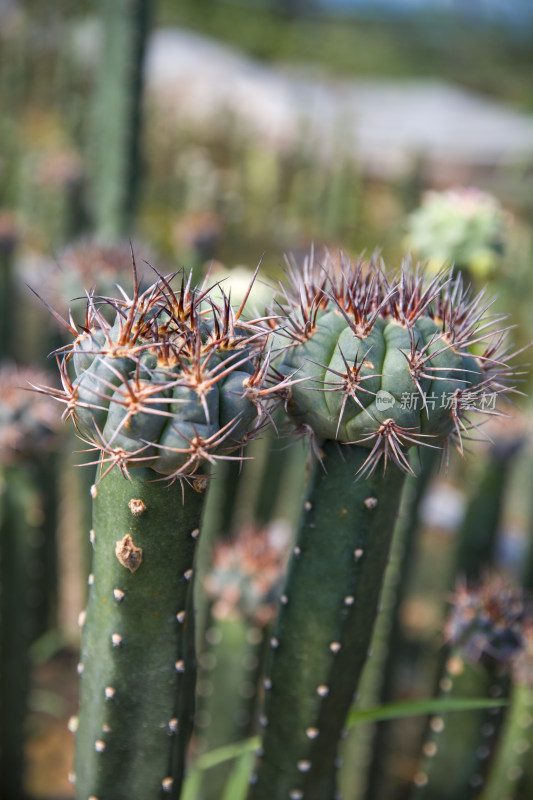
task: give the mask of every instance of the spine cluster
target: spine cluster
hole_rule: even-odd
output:
[[[505,363],[505,330],[501,328],[502,318],[488,314],[490,303],[482,293],[472,298],[459,277],[443,272],[426,282],[422,271],[404,262],[398,278],[389,277],[380,261],[344,263],[336,270],[334,264],[316,265],[311,255],[301,272],[289,263],[290,288],[285,292],[288,337],[282,371],[297,376],[288,405],[290,415],[319,439],[331,439],[359,445],[370,450],[364,470],[373,470],[380,460],[395,462],[402,470],[411,471],[405,452],[412,444],[444,448],[451,439],[461,450],[463,437],[471,427],[471,412],[494,413],[497,396],[508,390],[507,381],[511,374]]]
[[[50,392],[66,404],[66,415],[71,417],[82,438],[101,455],[101,461],[109,469],[117,465],[125,474],[131,467],[147,467],[171,480],[189,478],[218,458],[240,458],[228,454],[238,449],[258,430],[268,417],[267,401],[278,389],[265,386],[269,359],[264,353],[266,337],[260,321],[241,320],[244,304],[235,312],[225,294],[218,291],[219,303],[215,303],[206,287],[195,289],[183,278],[177,292],[171,287],[171,278],[161,277],[142,294],[135,279],[133,296],[88,298],[84,324],[65,323],[76,339],[58,355],[63,390]]]

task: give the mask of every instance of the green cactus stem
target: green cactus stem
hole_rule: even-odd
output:
[[[489,448],[479,481],[468,503],[464,518],[458,534],[458,545],[454,575],[463,575],[468,582],[480,581],[484,571],[494,565],[505,495],[513,460],[524,444],[523,436],[507,440],[497,441]]]
[[[24,751],[28,693],[30,682],[29,648],[37,633],[37,618],[39,597],[36,593],[35,575],[39,568],[39,550],[41,498],[36,488],[30,471],[12,466],[0,470],[0,797],[12,800],[21,800],[24,796],[23,787],[25,760]]]
[[[529,761],[531,757],[531,748],[533,744],[533,690],[530,682],[513,684],[510,700],[510,705],[501,734],[501,739],[496,750],[481,798],[485,800],[513,800],[516,796],[516,789],[523,778]]]
[[[268,672],[262,750],[254,785],[250,792],[251,800],[291,798],[330,800],[335,794],[335,762],[346,715],[351,705],[370,642],[395,518],[405,474],[396,467],[354,483],[353,476],[362,467],[368,454],[363,447],[341,447],[331,440],[322,447],[326,472],[317,467],[295,551],[279,618],[271,643],[271,664]]]
[[[212,568],[204,580],[205,592],[210,601],[210,618],[200,656],[201,668],[198,693],[203,694],[198,721],[198,739],[202,746],[209,750],[243,739],[256,730],[258,699],[262,694],[260,679],[264,675],[262,666],[276,612],[276,602],[281,592],[289,540],[288,531],[284,525],[275,524],[263,529],[246,528],[239,531],[233,542],[220,541],[215,545]],[[205,776],[204,789],[206,798],[217,798],[224,777],[228,775],[228,765],[220,765]]]
[[[440,453],[423,447],[418,454],[419,462],[416,477],[408,476],[400,515],[391,550],[391,560],[386,572],[381,611],[374,636],[378,641],[383,655],[379,675],[374,679],[378,684],[378,699],[373,700],[374,704],[387,705],[397,697],[399,672],[405,665],[409,645],[405,637],[401,617],[403,607],[411,587],[412,569],[420,534],[422,501],[438,467]],[[391,745],[392,723],[383,721],[376,724],[374,736],[369,735],[368,725],[362,731],[356,727],[349,733],[358,754],[363,749],[370,761],[367,773],[362,779],[366,784],[366,799],[378,798]],[[347,751],[345,757],[345,771],[350,772],[350,757]],[[371,661],[366,668],[373,673],[375,667]],[[376,649],[373,642],[372,649]]]
[[[93,572],[89,579],[89,599],[84,625],[81,663],[81,710],[76,739],[75,773],[78,797],[129,798],[178,797],[184,769],[184,752],[191,730],[194,675],[194,620],[190,605],[194,554],[204,494],[189,485],[161,483],[151,469],[135,469],[129,480],[114,469],[94,488],[94,513],[92,537],[94,552]]]
[[[422,747],[423,761],[414,777],[415,789],[413,796],[417,800],[470,800],[478,796],[479,788],[483,783],[501,724],[502,716],[501,708],[461,712],[430,718],[428,735]],[[508,691],[508,681],[482,666],[468,662],[460,650],[450,653],[440,679],[441,693],[442,698],[505,697]]]
[[[13,301],[16,291],[14,276],[13,258],[17,241],[17,235],[14,217],[6,211],[0,211],[0,337],[1,343],[0,348],[0,359],[4,360],[13,357],[16,345],[14,313],[17,305]]]
[[[120,0],[110,3],[99,1],[103,32],[94,100],[91,149],[92,176],[91,207],[95,231],[103,238],[116,239],[126,235],[132,224],[139,187],[141,121],[144,53],[149,24],[150,0]]]

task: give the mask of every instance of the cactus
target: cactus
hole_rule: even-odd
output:
[[[511,800],[516,796],[516,786],[524,785],[523,798],[531,794],[531,776],[529,766],[531,758],[531,749],[533,745],[533,690],[532,681],[533,629],[529,618],[522,628],[522,646],[513,660],[512,667],[513,684],[511,691],[510,706],[508,710],[499,742],[487,776],[480,800]]]
[[[439,684],[443,697],[504,697],[509,692],[509,676],[513,662],[523,647],[524,606],[520,594],[505,587],[500,579],[494,577],[474,589],[459,585],[452,600],[452,611],[445,626],[445,636],[451,646]],[[441,716],[430,720],[430,735],[423,747],[424,760],[414,778],[417,788],[414,793],[416,800],[467,800],[478,796],[479,788],[483,785],[502,721],[501,708],[449,715],[445,723]]]
[[[249,799],[331,800],[335,793],[335,773],[338,742],[367,656],[403,480],[410,468],[407,451],[411,445],[445,447],[450,438],[459,449],[470,411],[489,392],[503,393],[509,369],[502,365],[499,353],[502,336],[486,318],[481,296],[470,300],[459,279],[441,274],[425,285],[421,271],[405,264],[398,279],[390,279],[375,258],[369,265],[344,263],[337,275],[333,263],[315,267],[309,258],[300,277],[289,263],[293,287],[286,292],[288,341],[279,372],[294,377],[286,407],[300,430],[309,433],[325,470],[317,469],[311,486],[274,635],[263,722],[265,727],[261,752]],[[477,357],[471,350],[480,347]]]
[[[505,493],[513,461],[525,443],[523,437],[516,437],[508,440],[502,439],[495,441],[489,448],[479,481],[468,503],[463,521],[458,534],[458,543],[454,575],[463,575],[468,582],[479,581],[485,569],[493,566],[496,557]]]
[[[92,184],[90,188],[91,210],[97,235],[115,240],[126,235],[131,226],[135,210],[139,184],[140,162],[141,109],[143,81],[143,62],[149,22],[150,4],[147,0],[119,0],[113,3],[99,2],[103,33],[94,100],[91,149]]]
[[[207,289],[193,289],[183,276],[176,291],[163,275],[141,294],[134,269],[134,296],[96,299],[89,295],[84,327],[64,322],[76,339],[58,355],[63,389],[49,392],[64,404],[80,435],[98,455],[97,479],[92,489],[94,512],[91,539],[95,551],[88,604],[84,619],[81,663],[81,703],[76,737],[75,778],[79,796],[126,798],[179,797],[185,754],[191,724],[194,677],[194,632],[192,602],[195,541],[198,533],[209,464],[218,459],[240,459],[233,454],[269,415],[263,404],[278,388],[263,386],[266,367],[260,361],[265,335],[255,323],[241,320],[244,303],[236,313],[225,296],[220,307],[210,297]]]
[[[46,469],[50,479],[50,451],[56,443],[57,418],[49,399],[28,391],[31,383],[41,382],[47,378],[37,370],[17,368],[5,363],[0,369],[0,705],[0,796],[14,800],[23,797],[24,746],[27,699],[30,677],[29,648],[32,642],[42,631],[42,608],[50,609],[50,598],[45,589],[55,590],[54,581],[56,575],[50,553],[54,554],[54,519],[52,514],[45,515],[47,504],[53,503],[54,495],[46,496],[43,490],[43,475]]]
[[[288,529],[278,523],[263,529],[245,528],[240,530],[232,542],[219,542],[215,545],[212,568],[204,581],[205,592],[211,604],[210,617],[200,658],[199,693],[203,696],[199,706],[197,745],[209,750],[243,739],[256,729],[258,700],[261,694],[260,683],[263,658],[282,585],[283,572],[288,551]],[[220,787],[228,773],[228,765],[223,765],[208,772],[204,779],[202,796],[209,799],[220,797]]]
[[[486,280],[494,274],[501,262],[506,245],[510,215],[505,212],[495,197],[474,187],[459,187],[442,192],[429,191],[424,194],[419,208],[412,212],[407,221],[407,244],[418,257],[428,260],[430,267],[437,271],[446,260],[476,279]]]
[[[15,294],[15,286],[13,264],[13,257],[17,241],[17,234],[15,221],[13,216],[7,212],[0,210],[0,334],[1,342],[0,359],[12,358],[16,343],[14,332],[14,309],[13,298]]]

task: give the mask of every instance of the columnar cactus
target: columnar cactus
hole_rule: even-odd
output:
[[[53,479],[56,474],[50,459],[52,449],[57,446],[57,417],[52,401],[29,390],[30,384],[47,380],[43,372],[6,363],[0,367],[0,796],[15,800],[23,796],[24,741],[30,671],[29,648],[35,638],[42,632],[44,611],[52,611],[57,573],[55,567],[55,528]]]
[[[489,770],[482,795],[482,800],[511,800],[522,791],[525,798],[531,794],[532,780],[530,764],[533,741],[533,629],[530,617],[523,626],[522,635],[522,646],[513,659],[511,667],[512,675],[511,704],[507,712],[497,749]]]
[[[487,317],[483,297],[470,299],[459,279],[441,274],[425,285],[422,272],[405,264],[398,279],[388,278],[379,262],[344,264],[336,275],[333,265],[315,266],[310,258],[301,277],[291,268],[292,286],[286,293],[288,342],[280,372],[294,377],[286,407],[301,431],[310,433],[325,470],[317,468],[309,495],[272,644],[271,661],[263,723],[265,728],[257,771],[250,793],[251,800],[286,798],[293,800],[331,800],[334,795],[337,746],[367,655],[404,474],[412,471],[407,452],[409,447],[427,445],[443,449],[451,439],[462,450],[462,434],[468,429],[470,413],[476,406],[490,414],[493,397],[504,391],[508,369],[501,360],[501,335],[496,321]]]
[[[184,279],[175,291],[169,279],[163,277],[141,294],[136,280],[132,297],[88,299],[84,326],[68,325],[76,340],[58,355],[63,389],[52,393],[63,402],[82,439],[98,454],[97,479],[92,489],[94,512],[91,539],[95,555],[87,611],[82,615],[81,704],[77,728],[75,778],[79,798],[133,798],[178,797],[184,768],[184,756],[192,719],[195,669],[192,594],[195,547],[207,480],[206,467],[217,459],[241,458],[234,453],[268,416],[262,403],[276,389],[263,387],[266,367],[260,360],[265,336],[255,323],[241,321],[243,306],[235,313],[226,297],[217,306],[205,288],[196,290]]]
[[[248,737],[256,728],[258,700],[262,693],[260,682],[264,654],[268,646],[269,635],[281,589],[289,542],[288,530],[286,526],[275,523],[265,529],[242,528],[231,542],[221,541],[215,544],[212,567],[203,583],[210,606],[210,618],[206,629],[200,657],[199,693],[202,697],[199,708],[196,744],[208,751]],[[202,797],[209,800],[220,797],[220,787],[228,771],[228,764],[210,770],[204,776]]]
[[[469,500],[461,527],[458,533],[458,542],[455,568],[454,573],[464,576],[468,582],[479,581],[484,571],[489,567],[494,566],[498,547],[498,536],[500,531],[506,490],[511,474],[513,463],[524,444],[524,437],[517,436],[506,439],[496,439],[488,450],[478,484]]]
[[[496,577],[471,590],[460,584],[452,599],[452,609],[445,627],[445,635],[450,648],[440,680],[440,689],[443,697],[452,698],[492,697],[503,698],[508,696],[511,670],[523,647],[524,604],[519,592],[510,590]],[[428,738],[423,747],[424,760],[415,776],[415,797],[419,800],[467,800],[479,796],[480,787],[484,784],[492,755],[496,747],[502,720],[502,709],[498,707],[434,717],[430,721]],[[503,800],[504,794],[499,794],[499,800]]]
[[[93,105],[92,134],[90,145],[92,183],[90,197],[94,227],[99,236],[114,239],[124,236],[129,229],[135,212],[141,166],[139,157],[142,113],[143,63],[151,10],[149,0],[119,0],[111,4],[99,1],[98,6],[102,24],[102,40]]]
[[[13,332],[14,328],[13,321],[13,299],[15,291],[13,268],[13,257],[17,241],[17,232],[14,217],[5,211],[0,211],[0,335],[2,343],[0,347],[0,358],[12,358],[15,344]]]

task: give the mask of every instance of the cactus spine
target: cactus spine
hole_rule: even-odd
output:
[[[309,433],[326,474],[317,471],[308,499],[272,644],[272,661],[263,721],[266,729],[249,799],[331,800],[336,794],[335,770],[338,744],[367,654],[378,607],[379,597],[404,476],[411,469],[406,452],[410,446],[428,444],[442,448],[451,437],[461,448],[461,433],[468,428],[468,413],[485,392],[504,390],[507,371],[496,356],[502,337],[485,319],[482,299],[467,297],[460,281],[441,274],[426,285],[423,274],[406,263],[398,280],[389,279],[379,262],[315,266],[310,258],[299,276],[295,265],[289,264],[292,286],[286,293],[288,342],[279,372],[294,377],[286,407],[301,431]],[[489,339],[479,359],[471,353],[472,345]],[[375,474],[381,461],[384,474]]]

